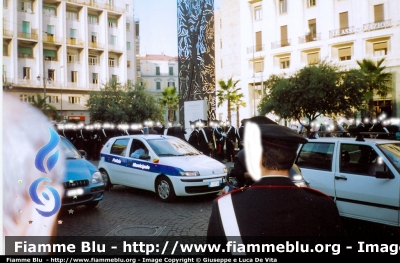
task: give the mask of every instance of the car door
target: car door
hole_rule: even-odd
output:
[[[334,183],[333,160],[333,154],[335,143],[333,142],[311,141],[303,145],[300,151],[296,160],[296,164],[298,165],[305,180],[309,183],[309,187],[313,188],[322,192],[334,198]]]
[[[119,139],[116,139],[112,145],[110,149],[110,155],[107,156],[105,161],[108,163],[108,171],[110,179],[113,184],[124,184],[124,178],[127,171],[126,170],[127,160],[126,155],[127,149],[129,142],[130,138],[123,138]]]
[[[390,169],[391,164],[375,145],[370,145],[360,142],[341,142],[338,149],[341,150],[336,153],[338,161],[335,170],[335,197],[337,206],[341,215],[366,220],[393,225],[398,225],[399,219],[399,194],[400,196],[399,181],[400,179],[398,175],[392,179],[385,178],[385,179],[375,177],[376,171],[381,171]]]

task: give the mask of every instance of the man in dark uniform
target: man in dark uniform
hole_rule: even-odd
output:
[[[226,135],[224,131],[223,125],[221,125],[217,122],[213,130],[213,136],[215,137],[216,145],[216,160],[217,160],[221,162],[224,160],[224,151],[225,139]]]
[[[237,129],[237,133],[238,145],[239,150],[243,149],[244,130],[245,122],[249,119],[242,119],[241,122],[241,126]]]
[[[186,141],[186,137],[185,136],[186,132],[184,128],[182,127],[180,123],[178,123],[174,128],[174,136],[179,138],[185,141]]]
[[[227,122],[226,131],[226,156],[227,162],[231,162],[234,161],[235,157],[235,153],[236,135],[236,128],[233,126],[232,126],[230,122]]]
[[[202,124],[199,130],[199,148],[201,152],[203,152],[204,155],[211,156],[213,140],[212,135],[212,130],[208,127],[208,123],[207,120],[199,120],[201,123]]]
[[[246,125],[245,137],[246,159],[251,177],[255,182],[251,187],[234,190],[214,200],[207,233],[207,243],[214,243],[216,237],[223,237],[225,241],[233,237],[247,237],[243,239],[246,243],[248,237],[263,236],[267,237],[286,236],[306,237],[337,236],[342,234],[342,230],[339,213],[333,200],[327,195],[308,187],[299,187],[294,184],[289,177],[289,171],[293,164],[296,157],[298,146],[308,141],[300,135],[287,127],[275,124],[256,124],[249,121]]]
[[[190,127],[192,131],[189,137],[188,142],[188,143],[194,147],[194,148],[199,149],[199,141],[198,136],[199,138],[199,131],[197,126],[196,128],[196,121],[192,122],[193,121],[189,121],[190,125]]]

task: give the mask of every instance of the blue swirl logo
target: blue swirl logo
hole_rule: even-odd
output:
[[[59,157],[59,150],[57,149],[53,154],[48,157],[46,162],[46,156],[48,155],[56,148],[60,141],[60,138],[57,132],[50,128],[49,127],[50,135],[50,141],[38,151],[35,160],[35,165],[38,170],[45,174],[49,172],[53,169],[57,162]],[[57,190],[50,186],[45,186],[51,193],[53,197],[54,201],[54,208],[50,211],[43,211],[37,208],[36,209],[39,214],[45,217],[49,217],[57,213],[61,206],[61,198]],[[32,201],[38,205],[42,206],[46,206],[40,199],[37,193],[37,189],[39,184],[43,181],[47,181],[52,182],[48,177],[43,177],[34,181],[29,188],[29,194]],[[42,195],[46,201],[51,201],[49,196],[45,191]]]
[[[37,208],[36,209],[37,212],[41,215],[45,217],[49,217],[57,213],[61,206],[61,199],[59,193],[54,188],[50,186],[46,186],[46,187],[52,194],[54,198],[54,203],[55,201],[54,208],[50,211],[43,211]],[[46,205],[39,199],[39,198],[37,194],[37,190],[39,183],[43,181],[47,181],[51,182],[51,180],[45,176],[34,181],[31,185],[29,189],[29,194],[33,202],[34,202],[39,205],[44,206]],[[43,192],[42,195],[48,202],[50,199],[47,193]]]
[[[60,140],[60,138],[58,134],[53,129],[49,128],[50,132],[50,141],[44,146],[40,149],[36,156],[35,161],[35,165],[38,170],[46,174],[48,174],[47,173],[44,166],[45,158],[54,148],[56,148]],[[55,150],[57,151],[47,159],[47,167],[49,171],[50,172],[54,167],[58,160],[59,154],[59,150]]]

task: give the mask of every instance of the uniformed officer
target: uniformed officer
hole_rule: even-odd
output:
[[[241,125],[237,130],[237,134],[238,146],[239,150],[243,149],[244,130],[244,126],[246,121],[248,120],[246,119],[242,119],[241,121]]]
[[[226,156],[227,162],[231,162],[234,161],[235,157],[235,153],[236,135],[236,129],[228,120],[226,127],[226,138],[225,142],[226,148]]]
[[[216,144],[216,160],[220,161],[221,163],[224,159],[224,149],[226,133],[224,131],[224,125],[222,122],[220,123],[217,122],[213,130],[213,134],[215,138]]]
[[[191,134],[189,136],[188,143],[194,147],[194,148],[199,149],[199,131],[197,126],[196,125],[196,121],[189,121],[191,130],[192,130]]]
[[[245,135],[246,163],[250,174],[255,183],[250,187],[234,190],[214,200],[207,233],[207,243],[214,243],[214,237],[225,237],[225,242],[233,237],[238,237],[237,242],[248,241],[247,237],[266,236],[290,236],[305,237],[336,236],[342,234],[340,218],[336,205],[330,197],[309,187],[299,187],[294,184],[289,177],[289,171],[294,162],[299,144],[304,144],[308,141],[296,132],[287,127],[275,124],[256,124],[249,121],[245,127]]]
[[[201,152],[203,152],[204,155],[211,156],[212,151],[213,139],[212,134],[212,130],[209,126],[208,128],[208,121],[206,120],[198,120],[200,121],[202,125],[199,130],[199,148]]]

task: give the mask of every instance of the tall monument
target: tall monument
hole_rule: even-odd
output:
[[[215,119],[216,100],[215,81],[215,63],[214,40],[214,16],[213,12],[214,6],[214,0],[177,0],[178,48],[179,82],[180,92],[179,113],[181,121],[185,122],[190,120],[184,120],[184,111],[183,107],[185,101],[207,100],[208,104],[207,112],[209,119]]]

